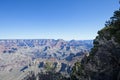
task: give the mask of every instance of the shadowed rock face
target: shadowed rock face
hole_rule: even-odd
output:
[[[77,80],[120,80],[120,9],[114,12],[114,16],[110,18],[110,20],[102,30],[98,31],[98,35],[94,41],[93,42],[94,45],[91,51],[89,56],[82,59],[81,63],[77,63],[75,67],[74,65],[74,70],[72,76],[72,78],[75,78]],[[79,68],[77,71],[76,67],[80,67]],[[79,71],[79,75],[78,73]]]
[[[99,38],[99,40],[95,39],[95,41],[96,41],[100,44],[96,44],[100,47],[97,47],[97,52],[96,50],[94,54],[94,52],[92,53],[91,54],[88,58],[87,56],[85,61],[85,59],[83,59],[83,63],[85,72],[84,74],[86,74],[86,76],[91,78],[93,80],[119,80],[120,78],[118,79],[120,72],[120,44],[118,44],[118,43],[114,41],[113,36],[110,41],[109,39],[109,41],[105,39],[106,38],[100,40]]]
[[[13,69],[14,68],[22,67],[21,70],[30,68],[26,65],[31,65],[31,66],[36,63],[33,61],[37,60],[38,61],[37,65],[39,66],[37,67],[43,68],[45,63],[48,61],[55,62],[57,63],[56,66],[59,66],[58,64],[60,64],[60,68],[61,66],[62,68],[62,64],[64,64],[67,66],[64,68],[69,68],[73,66],[73,65],[78,59],[83,57],[85,52],[87,54],[92,47],[92,40],[84,40],[80,41],[73,40],[69,41],[65,41],[61,39],[56,40],[52,39],[16,39],[18,40],[13,39],[15,40],[0,40],[0,70],[2,71],[6,70],[8,71]],[[57,71],[60,71],[61,68],[60,69],[57,69]],[[71,71],[69,70],[68,70],[69,73]],[[65,70],[67,71],[67,69],[63,69]],[[28,68],[25,67],[27,66]],[[69,67],[68,65],[69,63]]]

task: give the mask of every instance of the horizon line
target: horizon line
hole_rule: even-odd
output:
[[[4,38],[6,39],[2,38],[0,40],[65,40],[66,41],[77,40],[75,41],[80,40],[95,40],[93,39],[65,39],[57,38],[59,39],[49,38]]]

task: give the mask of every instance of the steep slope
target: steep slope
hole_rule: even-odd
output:
[[[109,21],[106,23],[106,27],[99,31],[98,30],[98,35],[94,41],[94,46],[91,51],[89,56],[86,56],[81,62],[81,63],[77,62],[73,68],[72,75],[71,73],[72,79],[73,80],[120,80],[120,10],[116,10],[118,11],[115,11],[113,17],[111,17]]]

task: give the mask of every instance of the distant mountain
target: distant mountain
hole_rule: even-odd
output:
[[[76,56],[80,55],[81,53],[88,52],[92,47],[92,40],[88,40],[78,41],[73,40],[69,41],[65,41],[61,39],[57,40],[51,39],[27,39],[25,40],[0,40],[0,53],[2,54],[4,53],[8,54],[15,53],[20,53],[25,55],[30,56],[34,59],[35,57],[35,59],[38,58],[53,58],[60,59],[58,60],[64,59],[68,60],[68,57],[69,55]]]
[[[67,41],[60,39],[56,40],[52,39],[15,39],[11,40],[7,39],[8,40],[0,40],[0,71],[7,71],[12,73],[15,69],[19,70],[20,72],[23,71],[35,71],[33,70],[38,69],[38,72],[42,71],[43,72],[52,68],[57,72],[60,72],[64,74],[72,72],[71,71],[71,69],[74,64],[74,63],[83,58],[84,55],[88,54],[90,50],[93,46],[93,41],[91,40],[75,40]],[[47,66],[46,65],[50,67],[48,68],[44,67]]]

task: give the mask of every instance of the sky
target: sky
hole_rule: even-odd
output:
[[[0,0],[0,39],[59,39],[70,40],[74,39],[77,40],[82,40],[93,39],[97,36],[97,32],[104,27],[105,22],[113,15],[113,12],[119,8],[119,1],[117,0]]]

